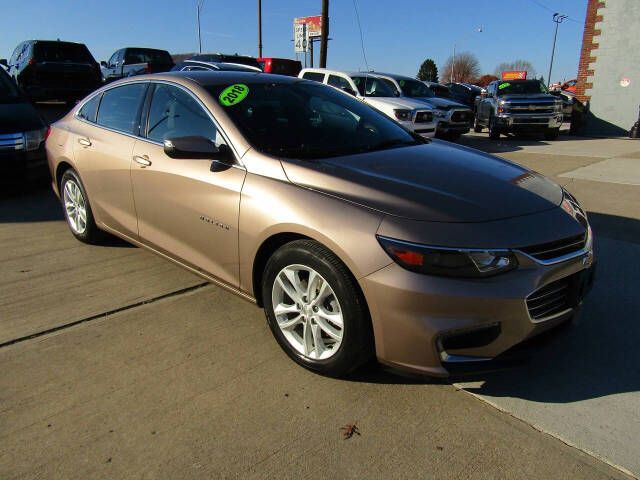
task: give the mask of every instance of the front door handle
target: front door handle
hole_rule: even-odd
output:
[[[91,141],[87,138],[79,138],[78,141],[81,145],[86,146],[90,146],[92,145]]]
[[[137,163],[143,168],[151,165],[152,164],[147,155],[140,156],[136,155],[134,157],[133,155],[133,160]]]

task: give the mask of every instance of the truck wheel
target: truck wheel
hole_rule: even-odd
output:
[[[559,128],[547,128],[544,133],[544,138],[547,140],[555,140],[558,138],[559,134]]]
[[[500,132],[496,124],[495,116],[491,115],[489,121],[489,138],[492,140],[498,140],[500,136]]]
[[[474,124],[473,129],[475,133],[479,133],[482,132],[483,127],[482,126],[479,122],[477,116],[476,116],[474,120]]]

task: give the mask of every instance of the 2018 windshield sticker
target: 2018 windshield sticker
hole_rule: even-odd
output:
[[[400,80],[400,83],[399,81],[400,86],[404,86],[405,85],[405,81],[404,80]]]
[[[235,84],[228,87],[222,91],[219,97],[220,103],[225,106],[231,106],[236,104],[242,101],[246,97],[249,92],[249,88],[243,84]]]
[[[507,87],[510,86],[510,83],[508,82],[504,83],[503,83],[498,86],[498,89],[502,89]]]

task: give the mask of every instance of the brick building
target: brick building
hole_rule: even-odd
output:
[[[625,135],[638,118],[640,100],[640,0],[588,0],[588,3],[579,69],[576,95],[581,102],[589,101],[590,113],[586,120],[585,133],[600,135]]]

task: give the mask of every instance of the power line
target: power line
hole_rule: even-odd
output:
[[[356,0],[353,0],[353,4],[356,16],[359,29],[362,49],[366,70],[369,71],[369,68],[366,56],[363,38],[363,35],[361,26],[358,12],[356,2]]]
[[[537,0],[529,0],[529,1],[543,9],[553,14],[557,12],[556,11],[548,7]],[[574,19],[570,17],[568,17],[565,19],[580,24],[584,24],[584,22],[577,20]]]

